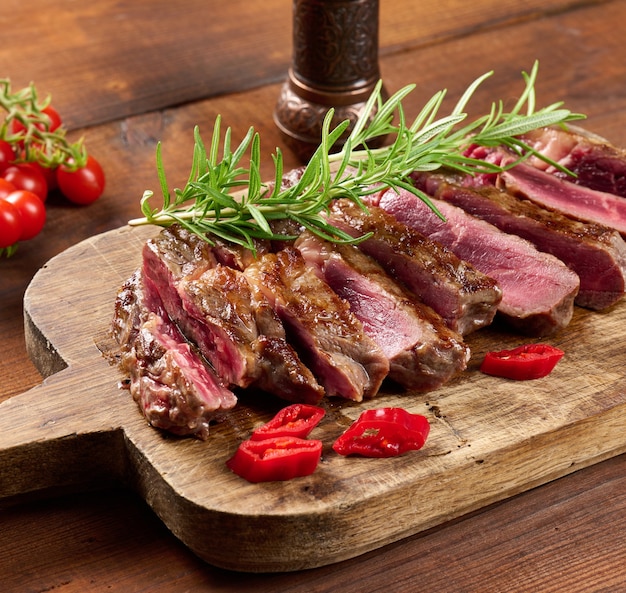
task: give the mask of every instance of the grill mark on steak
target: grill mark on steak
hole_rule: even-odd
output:
[[[185,336],[195,344],[210,363],[225,384],[242,388],[254,386],[290,401],[317,403],[323,396],[323,389],[287,341],[281,321],[266,303],[253,296],[247,280],[240,271],[221,264],[218,260],[246,264],[254,258],[239,257],[238,253],[245,251],[237,246],[228,249],[224,258],[224,248],[205,246],[202,253],[206,260],[196,263],[195,269],[189,262],[183,266],[177,264],[179,253],[188,254],[192,249],[179,246],[188,239],[186,234],[167,232],[148,242],[144,248],[144,273],[158,293],[168,314],[181,329]],[[258,323],[263,325],[259,331]],[[181,276],[187,270],[188,275]]]
[[[529,242],[517,236],[504,233],[494,226],[470,215],[460,208],[440,200],[432,199],[433,203],[446,220],[441,219],[419,198],[407,190],[387,190],[379,195],[379,206],[407,225],[414,228],[451,249],[460,258],[468,261],[485,274],[496,279],[502,290],[502,299],[498,306],[498,315],[517,331],[531,336],[543,336],[551,334],[567,326],[573,315],[574,300],[579,288],[579,277],[554,256],[540,252]]]
[[[463,336],[491,324],[502,296],[496,281],[477,270],[474,266],[460,259],[450,250],[426,237],[422,234],[400,222],[380,208],[371,205],[368,213],[349,200],[341,199],[332,204],[329,219],[331,223],[354,237],[361,237],[372,232],[371,237],[359,243],[359,248],[373,258],[426,304],[442,316],[448,326]]]
[[[194,319],[200,319],[209,326],[215,352],[208,359],[221,365],[215,368],[219,376],[225,376],[234,371],[240,378],[238,386],[243,387],[253,385],[284,399],[297,402],[318,403],[325,393],[309,369],[301,361],[293,348],[287,343],[284,327],[265,297],[257,291],[253,294],[247,279],[243,273],[218,264],[215,268],[206,271],[198,278],[181,281],[178,292],[183,295],[183,305]],[[241,363],[246,365],[237,374],[236,367]]]
[[[234,394],[222,385],[213,372],[186,340],[165,313],[161,302],[144,289],[144,282],[139,269],[125,283],[116,298],[112,334],[120,346],[118,357],[120,369],[129,377],[129,390],[144,416],[151,425],[178,435],[193,435],[201,439],[208,438],[210,423],[235,406],[237,400]]]
[[[226,383],[245,388],[253,382],[255,371],[255,356],[252,345],[258,334],[250,297],[250,291],[247,283],[240,272],[226,266],[219,264],[196,277],[181,279],[174,287],[181,299],[182,309],[175,312],[176,321],[191,340],[198,345],[204,356],[210,361],[216,372]]]
[[[287,329],[290,340],[298,350],[301,357],[323,385],[328,396],[339,396],[356,401],[375,396],[389,369],[388,361],[378,346],[364,332],[361,324],[351,312],[347,303],[338,297],[305,263],[299,252],[294,247],[287,247],[277,253],[264,255],[244,270],[244,274],[250,283],[267,298]]]
[[[418,301],[388,275],[379,264],[352,245],[335,245],[318,238],[306,231],[295,243],[308,265],[320,275],[338,295],[349,303],[352,311],[361,322],[365,331],[380,347],[389,360],[389,378],[408,389],[425,390],[436,389],[465,369],[470,353],[461,336],[447,327],[442,318],[429,307]]]
[[[540,250],[556,256],[580,277],[580,289],[575,299],[577,305],[596,310],[601,310],[611,306],[623,298],[626,282],[626,243],[617,231],[601,225],[580,221],[493,187],[478,189],[462,187],[454,174],[446,175],[428,173],[415,176],[417,186],[428,194],[462,208],[467,212],[496,226],[505,232],[515,234],[529,240]]]

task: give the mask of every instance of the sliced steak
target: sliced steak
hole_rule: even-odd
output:
[[[544,207],[556,210],[577,219],[602,225],[616,230],[626,237],[626,200],[614,194],[593,190],[550,174],[526,163],[520,163],[496,175],[480,175],[466,178],[465,184],[474,187],[482,187],[486,185],[494,185],[515,195],[532,201]],[[514,157],[501,149],[488,149],[480,147],[470,152],[471,156],[502,165],[513,164]]]
[[[262,334],[254,341],[254,349],[257,356],[256,374],[253,385],[284,400],[299,403],[318,404],[325,394],[324,388],[320,385],[310,369],[304,364],[292,346],[283,338],[270,337]]]
[[[129,388],[142,413],[151,425],[178,435],[193,435],[204,440],[208,436],[210,423],[235,406],[237,400],[234,394],[222,385],[212,370],[184,338],[178,329],[164,313],[161,303],[145,290],[139,270],[123,286],[116,299],[112,333],[120,345],[119,365],[123,372],[129,376]]]
[[[144,290],[145,279],[142,275],[141,270],[136,270],[131,277],[126,280],[116,296],[114,307],[114,313],[111,325],[111,335],[116,341],[122,354],[126,353],[131,349],[143,322],[146,321],[149,313],[154,313],[162,317],[167,317],[161,299],[152,291]]]
[[[465,369],[470,353],[461,336],[447,327],[442,318],[429,307],[418,301],[388,275],[379,264],[352,245],[334,245],[306,232],[296,242],[295,246],[299,249],[308,265],[314,268],[336,293],[350,304],[350,308],[363,325],[364,330],[380,347],[389,360],[389,378],[406,388],[425,391],[437,388]]]
[[[169,323],[153,313],[141,327],[133,348],[136,361],[130,372],[130,392],[151,425],[179,435],[194,435],[204,440],[208,435],[210,423],[236,404],[236,399],[233,393],[221,385],[219,381],[192,351],[189,343],[172,338]]]
[[[251,295],[247,282],[242,273],[221,264],[217,264],[196,278],[183,278],[170,290],[175,290],[181,299],[182,307],[178,310],[168,311],[187,337],[196,344],[215,369],[216,373],[228,384],[244,388],[249,386],[255,379],[255,355],[252,344],[258,335],[254,311],[251,305]]]
[[[204,327],[198,335],[205,348],[214,350],[206,355],[215,364],[218,375],[223,376],[233,373],[240,378],[239,387],[253,385],[284,399],[297,402],[316,403],[323,397],[324,391],[308,368],[304,365],[291,345],[287,343],[284,326],[264,295],[257,290],[252,291],[247,279],[242,272],[218,264],[215,268],[206,271],[198,278],[182,281],[178,288],[183,300],[183,308]],[[209,345],[205,339],[205,330],[214,341]],[[237,369],[236,365],[244,363],[245,368]]]
[[[162,229],[156,237],[147,241],[143,250],[144,267],[149,267],[153,265],[156,269],[153,276],[158,272],[168,278],[173,278],[177,279],[199,275],[205,270],[215,266],[218,262],[213,247],[208,243],[179,225],[175,225],[170,227]]]
[[[211,250],[217,262],[225,266],[238,270],[244,270],[255,258],[255,253],[249,249],[238,244],[226,242],[218,238],[213,238],[212,243]],[[257,255],[271,250],[271,245],[269,241],[255,240],[254,244]]]
[[[372,257],[396,279],[403,283],[412,293],[442,316],[448,326],[463,336],[492,323],[503,293],[495,280],[478,271],[473,265],[458,258],[452,251],[402,223],[382,209],[375,206],[368,207],[368,213],[349,200],[338,200],[332,205],[328,221],[355,237],[363,237],[371,233],[370,237],[360,242],[359,247],[362,251]]]
[[[541,128],[527,133],[519,137],[536,151],[576,174],[575,179],[540,159],[529,159],[529,163],[554,175],[592,189],[621,196],[626,198],[626,151],[612,145],[605,140],[583,131],[559,128]]]
[[[156,237],[147,241],[142,252],[142,272],[147,292],[151,299],[160,300],[165,311],[188,338],[190,333],[189,326],[198,325],[185,311],[177,286],[183,279],[197,277],[207,270],[217,266],[217,261],[211,245],[180,227],[171,227],[162,230]],[[229,377],[223,378],[227,384],[237,384]],[[197,345],[202,350],[203,345],[201,341]],[[236,366],[242,369],[244,363]]]
[[[181,329],[184,335],[196,345],[226,385],[245,388],[253,385],[289,401],[317,403],[323,395],[323,389],[286,340],[284,329],[280,320],[266,303],[259,300],[258,296],[254,298],[247,280],[239,270],[220,264],[218,260],[232,262],[233,258],[245,266],[253,258],[239,257],[237,246],[225,250],[222,246],[205,246],[200,254],[205,259],[194,261],[195,267],[189,262],[180,267],[178,253],[188,254],[192,251],[184,245],[188,237],[169,232],[147,243],[144,249],[143,273],[159,295],[169,316]],[[259,319],[263,324],[263,331],[258,330]]]
[[[556,177],[525,164],[521,164],[499,175],[499,186],[516,195],[527,198],[543,206],[557,210],[581,220],[596,223],[616,230],[626,237],[626,200],[612,194],[596,191]]]
[[[517,236],[502,232],[496,227],[467,213],[462,209],[440,200],[432,200],[434,205],[445,218],[441,218],[419,198],[407,190],[388,190],[378,195],[378,205],[406,225],[416,229],[432,239],[446,246],[460,258],[469,262],[486,275],[496,279],[502,290],[502,299],[498,306],[498,313],[510,326],[527,335],[542,336],[551,334],[567,326],[573,315],[574,300],[579,288],[579,277],[556,257],[539,251],[529,242]]]
[[[617,231],[604,226],[580,221],[493,187],[477,189],[463,187],[456,182],[449,182],[444,175],[427,173],[416,176],[416,185],[431,196],[458,206],[470,214],[488,222],[505,232],[515,234],[532,242],[539,250],[556,256],[580,277],[580,289],[575,300],[576,305],[597,310],[606,309],[622,299],[626,285],[626,243]]]
[[[173,234],[169,228],[147,243],[143,251],[143,273],[148,282],[146,288],[156,290],[168,315],[178,325],[185,336],[195,343],[225,383],[246,388],[252,381],[253,356],[241,340],[248,326],[248,334],[253,330],[249,328],[254,322],[252,314],[246,310],[246,301],[238,296],[236,291],[243,284],[232,275],[228,274],[229,267],[219,265],[211,247],[206,242],[196,259],[187,259],[187,255],[193,258],[197,251],[194,247],[197,240],[192,236]],[[215,303],[215,309],[207,319],[203,318],[201,297],[199,285],[210,287],[211,280],[215,279],[217,266],[222,273],[219,279],[225,283],[224,292],[216,291],[220,300]],[[229,328],[229,316],[237,322],[237,328]],[[207,274],[195,289],[192,283]]]
[[[327,284],[317,277],[314,271],[306,265],[300,253],[294,247],[288,247],[275,254],[266,254],[245,269],[244,274],[250,283],[268,299],[287,329],[290,342],[296,346],[302,359],[313,372],[329,396],[339,396],[356,401],[376,395],[389,369],[388,361],[376,343],[366,335],[360,322],[351,312],[348,304],[337,296]]]

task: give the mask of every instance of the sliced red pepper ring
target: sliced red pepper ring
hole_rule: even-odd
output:
[[[321,458],[322,450],[322,442],[318,440],[309,440],[292,437],[277,437],[258,441],[248,440],[242,442],[235,453],[226,463],[227,467],[236,474],[250,482],[254,483],[272,481],[283,481],[312,474],[315,470]]]
[[[553,346],[545,344],[528,344],[509,350],[496,351],[487,353],[480,367],[480,371],[486,374],[516,380],[528,380],[541,378],[550,374],[558,362],[564,355],[563,351]]]
[[[366,410],[359,417],[333,444],[333,450],[342,455],[359,455],[369,457],[391,457],[422,448],[429,434],[430,426],[426,417],[419,414],[413,414],[402,408],[382,408],[373,410]]]
[[[298,403],[287,406],[279,411],[271,420],[258,428],[253,432],[250,438],[253,440],[261,440],[281,436],[289,436],[301,438],[305,438],[319,423],[325,415],[325,410],[319,407],[311,405]]]

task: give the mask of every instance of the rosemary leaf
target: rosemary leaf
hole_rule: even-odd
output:
[[[157,146],[156,158],[157,164],[157,172],[162,194],[163,198],[163,210],[167,210],[170,206],[170,200],[171,198],[163,165],[161,143],[158,141]],[[147,201],[151,196],[151,192],[150,195],[144,198],[147,205]]]
[[[440,216],[429,198],[410,184],[409,175],[415,171],[432,171],[442,167],[451,167],[469,174],[500,172],[502,167],[465,156],[465,150],[472,144],[509,147],[521,161],[533,155],[551,162],[535,152],[517,137],[531,130],[582,119],[583,115],[570,112],[558,102],[538,110],[535,104],[535,84],[539,67],[536,61],[530,73],[522,73],[525,88],[511,111],[505,112],[503,101],[494,101],[487,114],[469,122],[466,108],[477,89],[492,73],[487,73],[476,79],[461,96],[451,112],[444,117],[438,116],[447,91],[435,92],[408,127],[402,102],[416,85],[407,85],[383,102],[381,80],[375,87],[362,112],[340,150],[334,150],[351,123],[346,120],[331,129],[334,111],[330,108],[323,121],[320,144],[296,182],[290,187],[283,187],[283,156],[279,149],[272,155],[275,172],[272,185],[264,184],[261,178],[261,160],[260,137],[252,126],[233,152],[230,127],[221,134],[221,116],[216,117],[208,155],[197,127],[194,131],[195,146],[192,166],[186,186],[175,190],[173,200],[165,178],[160,143],[157,147],[157,168],[163,198],[161,208],[151,208],[152,191],[145,191],[141,201],[142,218],[129,221],[130,225],[151,224],[166,226],[177,223],[210,242],[214,236],[255,250],[256,239],[294,238],[274,233],[272,222],[289,219],[326,240],[351,243],[359,241],[329,224],[325,216],[333,199],[348,198],[366,210],[363,198],[384,188],[406,189],[419,197]],[[379,137],[388,137],[388,143],[384,147],[371,148],[367,145]],[[246,153],[250,162],[243,163]]]

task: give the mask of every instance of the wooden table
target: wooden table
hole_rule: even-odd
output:
[[[261,133],[265,177],[271,176],[271,152],[283,143],[272,121],[272,110],[291,58],[291,3],[285,0],[219,2],[143,0],[126,3],[103,0],[54,2],[50,0],[4,0],[1,12],[0,76],[10,77],[16,90],[33,80],[42,94],[50,92],[73,137],[85,136],[88,149],[102,162],[107,175],[106,195],[89,207],[72,207],[59,198],[49,199],[47,226],[39,237],[22,245],[14,258],[0,261],[0,400],[22,393],[42,380],[25,351],[22,312],[22,296],[33,274],[53,256],[88,237],[121,226],[138,214],[138,201],[145,188],[158,189],[154,159],[156,142],[162,139],[166,168],[172,185],[183,185],[191,161],[192,131],[196,123],[208,136],[217,113],[239,138],[251,124]],[[3,591],[152,591],[356,592],[429,590],[443,592],[581,592],[626,590],[626,456],[622,455],[555,481],[451,523],[349,561],[300,573],[257,575],[231,573],[204,564],[176,540],[133,492],[115,490],[67,494],[53,499],[13,501],[0,511],[0,571]],[[539,59],[538,103],[545,104],[563,100],[570,109],[588,114],[588,128],[626,147],[626,40],[620,25],[626,18],[626,4],[621,1],[563,0],[537,1],[381,0],[380,59],[382,74],[389,91],[415,81],[418,86],[405,105],[413,115],[435,91],[447,87],[451,102],[477,76],[491,69],[496,73],[477,93],[472,106],[482,113],[494,98],[515,99],[521,88],[520,72]],[[299,164],[287,151],[286,166]]]

